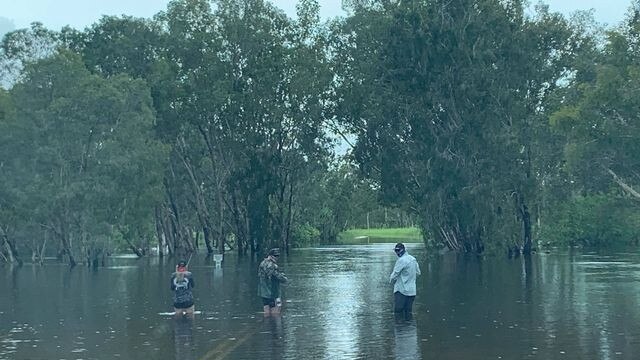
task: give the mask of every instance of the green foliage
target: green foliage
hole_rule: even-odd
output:
[[[5,164],[6,174],[11,174],[11,182],[5,183],[9,192],[21,195],[14,211],[23,216],[28,223],[39,224],[57,237],[68,254],[73,250],[69,248],[73,238],[79,239],[82,247],[93,248],[92,239],[110,235],[113,227],[131,228],[130,241],[148,230],[147,224],[152,223],[151,210],[158,199],[161,169],[166,152],[163,146],[150,137],[154,119],[148,88],[143,82],[122,76],[106,79],[88,73],[78,55],[63,51],[58,54],[26,65],[22,79],[9,91],[15,107],[15,124],[10,128],[7,154],[12,161]],[[8,224],[11,218],[2,218],[0,223]],[[40,238],[40,233],[25,235]]]
[[[378,202],[378,192],[370,181],[361,178],[356,168],[348,162],[341,161],[327,170],[315,173],[304,184],[304,188],[300,196],[300,205],[296,210],[296,221],[309,224],[320,230],[320,242],[324,244],[331,244],[337,242],[339,233],[345,230],[355,228],[378,227],[382,228],[401,227],[409,226],[415,223],[414,218],[401,208],[389,208]]]
[[[339,111],[344,114],[345,126],[358,136],[354,155],[363,173],[380,187],[383,202],[412,209],[419,215],[422,230],[428,237],[454,250],[480,252],[491,242],[528,243],[532,239],[520,230],[532,228],[529,210],[539,201],[536,154],[540,151],[535,133],[544,133],[544,104],[550,86],[561,78],[574,48],[572,30],[562,17],[542,11],[532,17],[525,16],[522,2],[489,0],[477,1],[433,1],[391,2],[381,1],[355,2],[353,16],[346,19],[334,37],[336,71],[340,82],[336,98]]]
[[[550,121],[556,130],[566,135],[565,157],[568,170],[575,175],[579,185],[590,191],[596,192],[607,191],[612,182],[619,179],[631,186],[639,184],[638,171],[640,163],[636,155],[640,149],[640,120],[639,116],[640,104],[640,58],[637,47],[640,36],[638,32],[638,18],[631,17],[628,24],[620,30],[613,30],[608,32],[604,49],[596,54],[597,61],[592,62],[590,66],[578,69],[576,80],[560,92],[565,98],[562,106],[551,116]]]
[[[239,252],[336,242],[341,231],[357,228],[404,228],[417,225],[427,245],[461,251],[501,251],[506,247],[531,247],[536,233],[553,243],[603,245],[636,239],[633,199],[639,199],[640,105],[640,18],[636,3],[625,25],[602,34],[584,14],[571,22],[541,6],[529,15],[522,0],[488,0],[344,1],[350,16],[321,24],[317,0],[300,0],[294,19],[264,0],[174,0],[155,18],[105,17],[84,31],[51,31],[38,24],[5,35],[0,50],[0,82],[10,89],[0,91],[0,234],[24,246],[34,239],[55,238],[67,256],[94,247],[145,247],[152,237],[176,251],[194,251],[193,234],[203,234],[209,253],[232,237]],[[347,158],[337,161],[331,154],[333,132],[357,138]]]
[[[565,137],[556,179],[546,192],[563,189],[550,196],[540,235],[550,245],[612,246],[638,242],[638,222],[637,209],[640,163],[636,155],[640,149],[640,104],[639,100],[640,90],[640,59],[638,48],[640,41],[640,20],[637,5],[631,10],[626,24],[616,29],[609,30],[599,47],[594,44],[576,59],[574,73],[566,87],[557,89],[555,96],[559,101],[556,109],[550,117],[550,124],[557,133]]]
[[[9,32],[1,38],[0,49],[0,86],[4,86],[9,87],[18,80],[26,64],[48,56],[52,55],[59,43],[59,34],[46,28],[41,23],[33,22],[30,28],[21,29]]]
[[[320,241],[320,231],[316,228],[308,224],[295,224],[292,230],[291,243],[292,247],[305,247],[309,246],[318,245]]]
[[[578,196],[554,209],[543,227],[540,237],[542,245],[553,246],[567,245],[574,246],[607,247],[626,245],[637,245],[640,239],[640,216],[637,205],[629,203],[628,199],[618,197],[612,194],[604,194],[602,195]]]

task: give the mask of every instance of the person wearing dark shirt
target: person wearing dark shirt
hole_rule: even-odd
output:
[[[187,263],[184,261],[180,261],[176,267],[176,272],[173,273],[171,277],[171,288],[174,292],[173,300],[176,316],[184,315],[193,316],[194,312],[194,299],[192,290],[195,286],[195,285],[192,273],[187,270]]]

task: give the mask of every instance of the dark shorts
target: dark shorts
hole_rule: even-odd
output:
[[[412,307],[415,297],[416,296],[408,296],[404,295],[399,292],[394,292],[394,312],[398,313],[402,313],[409,314],[412,312]]]
[[[272,308],[276,306],[274,298],[261,298],[263,303],[263,306],[267,306],[267,305]]]
[[[174,303],[174,308],[181,309],[186,309],[191,307],[195,304],[192,302],[186,302],[182,303]]]

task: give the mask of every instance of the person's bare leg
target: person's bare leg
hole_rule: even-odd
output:
[[[174,308],[175,310],[175,315],[176,317],[187,316],[193,316],[195,307],[193,304],[191,307],[187,308]]]
[[[184,309],[183,310],[184,316],[191,318],[193,318],[195,313],[195,305],[192,305],[191,307]]]
[[[269,305],[265,305],[263,306],[264,312],[264,316],[269,316],[271,312],[271,309]]]
[[[281,314],[282,308],[282,303],[281,298],[276,298],[275,301],[275,305],[271,310],[272,314]]]

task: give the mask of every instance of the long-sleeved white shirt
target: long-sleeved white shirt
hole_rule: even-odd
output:
[[[399,292],[406,296],[416,296],[416,277],[421,274],[419,266],[415,258],[406,252],[397,259],[393,271],[390,276],[390,283],[394,285],[394,293]]]

